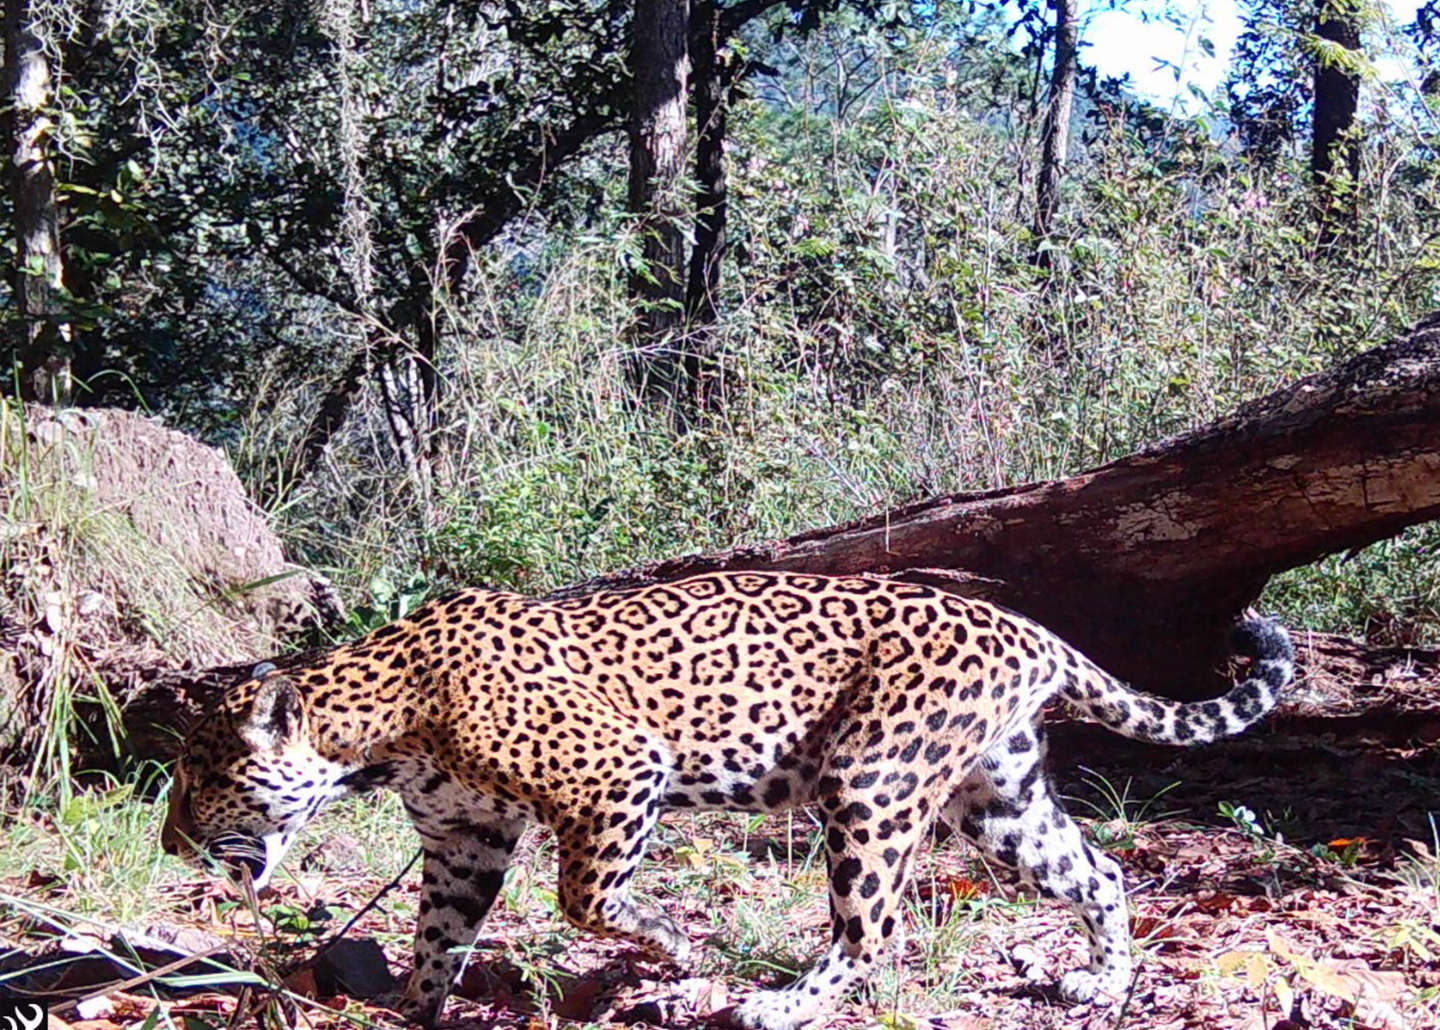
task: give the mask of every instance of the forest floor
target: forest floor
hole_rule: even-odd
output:
[[[1440,1028],[1440,752],[1361,731],[1265,733],[1181,753],[1120,742],[1101,748],[1057,735],[1051,754],[1061,792],[1091,837],[1124,864],[1139,968],[1128,999],[1111,1006],[1068,1006],[1052,989],[1059,974],[1085,961],[1080,927],[1060,904],[1026,899],[957,841],[938,841],[923,854],[907,898],[906,943],[862,994],[822,1025],[838,1028],[1040,1030],[1047,1027],[1251,1030]],[[399,1022],[373,995],[406,969],[419,883],[413,870],[348,930],[347,939],[371,943],[332,963],[314,963],[315,945],[340,929],[406,866],[415,846],[398,804],[391,799],[335,808],[293,852],[287,877],[254,907],[235,900],[234,891],[157,855],[158,805],[117,804],[124,827],[89,827],[89,840],[110,840],[84,852],[68,815],[11,822],[0,872],[0,993],[22,986],[49,988],[53,1024],[84,1030],[174,1026],[302,1025],[323,1028]],[[669,817],[656,835],[637,888],[684,924],[697,947],[693,967],[680,973],[646,960],[627,947],[568,930],[556,909],[554,848],[547,832],[529,834],[442,1025],[463,1030],[635,1024],[688,1027],[724,1024],[724,1010],[755,988],[785,982],[817,952],[828,926],[823,867],[811,818],[799,812],[769,821],[717,814]],[[116,987],[117,928],[171,940],[172,953],[224,946],[231,967],[259,971],[272,987],[220,987],[230,974],[198,975],[185,991],[161,990],[154,975]],[[78,818],[105,820],[105,805],[94,801]],[[119,867],[147,863],[145,876],[120,877]],[[18,977],[14,971],[43,959],[48,968]]]

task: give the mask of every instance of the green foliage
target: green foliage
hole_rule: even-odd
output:
[[[315,902],[307,907],[285,904],[269,905],[264,911],[265,916],[281,940],[290,947],[299,947],[316,942],[333,929],[335,913],[322,902]]]
[[[1304,41],[1312,30],[1316,5],[1310,0],[1252,0],[1246,6],[1246,27],[1237,40],[1232,74],[1226,84],[1229,113],[1244,149],[1258,160],[1268,164],[1279,160],[1290,146],[1304,137],[1302,119],[1312,88],[1310,68],[1304,50]]]
[[[418,571],[405,576],[398,575],[392,570],[385,570],[371,577],[367,598],[350,607],[347,629],[349,638],[359,637],[392,622],[405,617],[429,599],[430,587],[428,580]]]
[[[1351,869],[1357,866],[1364,850],[1364,840],[1356,838],[1345,842],[1331,842],[1340,845],[1340,850],[1336,851],[1332,846],[1322,843],[1315,843],[1310,850],[1312,855],[1323,860],[1335,863],[1345,869]]]
[[[1293,145],[1305,137],[1317,68],[1336,67],[1361,80],[1377,78],[1370,54],[1394,49],[1401,41],[1385,38],[1386,12],[1371,0],[1283,0],[1249,0],[1245,5],[1245,26],[1236,43],[1232,68],[1225,87],[1229,115],[1242,145],[1251,154],[1267,164],[1276,161]],[[1364,44],[1360,50],[1351,50],[1318,34],[1318,20],[1342,20],[1357,27]],[[1417,24],[1425,24],[1423,12]],[[1406,52],[1407,60],[1418,55]]]
[[[1266,591],[1265,604],[1277,611],[1291,624],[1325,632],[1358,633],[1377,645],[1405,646],[1440,638],[1440,524],[1430,523],[1410,530],[1358,552],[1328,556],[1311,565],[1289,571],[1274,579]]]
[[[1250,841],[1255,850],[1257,859],[1262,864],[1268,865],[1276,859],[1276,844],[1284,842],[1277,836],[1273,837],[1268,833],[1255,812],[1246,806],[1221,801],[1218,807],[1219,815],[1230,820],[1236,830]]]
[[[58,196],[70,215],[65,228],[68,284],[77,319],[76,373],[89,384],[91,402],[128,404],[135,390],[152,407],[183,413],[187,421],[212,431],[234,427],[228,408],[254,388],[254,373],[274,360],[292,374],[350,344],[357,322],[404,324],[428,316],[430,273],[441,264],[449,225],[466,215],[496,217],[496,228],[529,203],[567,214],[556,193],[568,180],[553,172],[528,189],[524,167],[540,159],[542,140],[587,140],[616,126],[624,80],[621,5],[558,1],[534,12],[498,4],[370,4],[362,27],[347,5],[182,3],[126,5],[122,17],[65,39],[65,174]]]
[[[1145,799],[1132,794],[1133,780],[1128,778],[1123,785],[1117,785],[1100,773],[1082,767],[1084,782],[1090,793],[1098,797],[1098,801],[1082,796],[1073,799],[1091,810],[1097,821],[1091,825],[1090,831],[1097,844],[1110,851],[1132,850],[1136,845],[1136,832],[1142,824],[1170,817],[1176,813],[1160,808],[1162,798],[1180,785],[1178,781],[1170,783]]]

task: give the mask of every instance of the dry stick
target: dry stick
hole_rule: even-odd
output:
[[[313,954],[317,957],[336,944],[370,911],[389,893],[396,888],[414,866],[423,853],[422,849],[417,851],[403,869],[373,896],[341,929],[316,948]],[[286,999],[293,1003],[297,1000],[311,1001],[293,992],[286,992]],[[236,1007],[236,1017],[247,1007],[243,993]],[[246,870],[245,886],[250,892],[253,900],[253,889],[250,884],[248,870]]]
[[[208,958],[224,950],[227,945],[217,945],[204,951],[184,956],[155,969],[116,984],[111,984],[82,996],[74,1001],[75,1005],[109,994],[127,991],[164,976],[194,962]],[[387,894],[397,887],[414,866],[424,851],[417,850],[405,867],[350,919],[345,926],[315,951],[318,956],[346,935],[358,921],[377,905]]]
[[[339,941],[371,910],[390,892],[395,889],[414,866],[424,852],[420,848],[412,857],[405,867],[350,919],[345,926],[315,950],[315,955],[319,956]]]

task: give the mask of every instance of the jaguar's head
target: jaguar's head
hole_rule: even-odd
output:
[[[165,851],[201,865],[216,863],[237,879],[248,875],[257,890],[267,885],[295,835],[327,799],[343,792],[337,787],[345,770],[319,753],[312,743],[304,699],[294,682],[267,664],[257,667],[251,679],[227,692],[190,733],[176,768],[161,843]]]

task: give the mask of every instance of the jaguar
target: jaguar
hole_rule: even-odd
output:
[[[267,885],[296,833],[330,799],[383,786],[398,791],[424,849],[413,967],[399,1004],[406,1018],[432,1026],[497,894],[522,830],[538,822],[554,832],[559,863],[558,906],[578,928],[630,941],[658,957],[684,965],[692,947],[684,926],[632,896],[631,885],[651,830],[667,809],[773,813],[813,804],[821,827],[831,914],[828,945],[805,973],[786,987],[753,993],[732,1014],[741,1028],[792,1030],[831,1010],[864,981],[901,928],[901,902],[916,853],[938,818],[1041,895],[1068,903],[1089,937],[1089,963],[1062,976],[1058,992],[1071,1002],[1102,1001],[1124,995],[1133,972],[1127,908],[1119,863],[1088,842],[1057,800],[1045,773],[1041,709],[1054,697],[1125,737],[1177,745],[1197,745],[1246,730],[1268,714],[1295,675],[1290,637],[1274,621],[1249,617],[1231,635],[1246,672],[1221,698],[1186,704],[1140,693],[1113,677],[1047,629],[1012,611],[931,586],[880,578],[738,571],[554,601],[474,588],[446,596],[348,645],[281,671],[268,663],[222,695],[188,735],[174,780],[162,840],[165,850]]]

